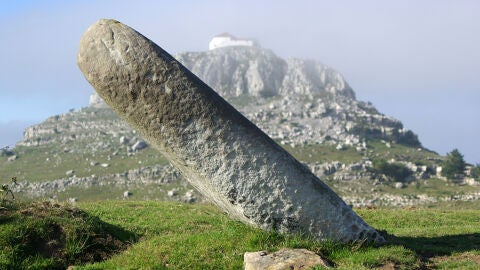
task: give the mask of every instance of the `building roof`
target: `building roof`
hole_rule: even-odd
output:
[[[233,40],[238,40],[238,38],[236,38],[236,37],[232,35],[227,32],[224,32],[220,34],[213,37],[228,37],[232,39]]]

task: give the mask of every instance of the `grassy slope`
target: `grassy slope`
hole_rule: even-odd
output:
[[[0,184],[7,183],[12,176],[16,176],[19,181],[40,182],[62,178],[66,178],[65,171],[74,170],[78,177],[93,175],[101,176],[125,172],[131,169],[158,164],[165,165],[169,162],[157,151],[150,147],[139,152],[135,156],[126,157],[123,152],[115,156],[111,155],[112,150],[105,150],[94,153],[64,153],[61,146],[49,145],[35,147],[17,147],[20,158],[13,162],[7,162],[7,156],[0,157]],[[299,160],[307,162],[323,162],[336,160],[347,164],[358,162],[363,158],[363,154],[372,158],[377,158],[403,160],[430,165],[432,159],[437,159],[441,157],[427,150],[419,151],[410,147],[394,144],[389,148],[379,141],[370,141],[367,153],[360,153],[351,147],[340,151],[335,149],[335,145],[326,144],[301,146],[293,148],[288,145],[281,145]],[[348,186],[343,181],[336,181],[328,177],[321,178],[340,195],[344,196],[356,193],[367,198],[374,188],[376,192],[398,195],[415,196],[426,195],[434,197],[443,197],[453,195],[465,194],[478,191],[478,187],[451,185],[439,179],[431,179],[427,181],[418,181],[416,185],[411,185],[403,189],[394,189],[393,182],[389,185],[374,186],[372,181],[360,181],[348,182]],[[134,192],[135,200],[165,200],[167,190],[175,188],[182,188],[179,183],[167,187],[157,186],[134,187],[130,186],[119,186],[107,188],[97,187],[87,189],[75,188],[56,194],[59,200],[75,197],[83,201],[88,200],[121,199],[123,191],[129,190]],[[92,160],[102,163],[107,163],[111,166],[106,168],[89,165]]]
[[[169,163],[159,152],[152,148],[148,148],[131,157],[119,156],[111,156],[110,161],[108,157],[114,151],[109,151],[99,152],[95,154],[75,153],[64,153],[62,148],[70,146],[68,144],[56,145],[51,144],[35,147],[26,147],[20,146],[15,148],[16,152],[19,153],[19,159],[13,162],[7,162],[7,157],[0,157],[0,184],[14,176],[16,176],[19,181],[40,182],[57,179],[66,178],[66,171],[73,170],[78,177],[82,177],[89,176],[93,174],[100,176],[123,172],[144,166],[149,166],[157,164],[165,165]],[[89,165],[91,161],[110,164],[106,169],[98,165],[94,166]]]
[[[27,147],[19,146],[14,149],[20,158],[12,162],[7,162],[7,156],[0,157],[0,184],[14,175],[21,181],[25,180],[35,182],[65,178],[66,171],[75,169],[75,174],[79,177],[89,176],[93,174],[99,176],[122,172],[143,166],[158,164],[168,164],[167,160],[156,150],[150,147],[139,152],[134,156],[126,157],[124,149],[120,147],[121,153],[116,156],[112,155],[113,149],[100,150],[95,153],[65,153],[62,149],[72,147],[81,148],[82,141],[68,142],[60,145],[50,144],[34,147]],[[368,145],[368,153],[361,154],[351,147],[339,151],[335,149],[336,145],[324,144],[314,144],[292,148],[290,145],[281,145],[300,161],[321,163],[325,162],[338,161],[348,164],[361,161],[364,156],[372,158],[382,158],[388,160],[392,159],[408,161],[430,165],[429,159],[440,159],[437,154],[424,150],[419,152],[415,148],[394,144],[389,148],[378,141],[370,141]],[[108,163],[110,167],[104,168],[97,166],[90,166],[90,161],[96,161],[100,163]],[[109,137],[105,141],[113,140]]]
[[[336,150],[336,144],[312,144],[293,148],[289,145],[282,145],[286,150],[299,160],[307,162],[317,162],[319,163],[337,161],[348,164],[361,161],[365,157],[372,159],[377,158],[388,160],[394,159],[398,161],[409,161],[417,164],[432,165],[431,159],[441,159],[441,156],[433,152],[423,149],[419,152],[417,148],[396,144],[391,144],[391,147],[387,147],[385,144],[378,140],[370,140],[367,144],[367,152],[358,152],[354,147],[346,147],[342,150]]]
[[[413,269],[435,265],[444,268],[474,269],[480,258],[480,216],[477,210],[401,209],[392,210],[384,209],[362,209],[356,210],[367,222],[378,229],[387,231],[390,244],[380,248],[338,245],[330,243],[319,243],[295,237],[285,237],[272,232],[264,232],[231,220],[212,205],[192,205],[168,202],[119,202],[108,201],[99,203],[82,203],[81,208],[109,223],[120,226],[139,235],[140,241],[134,244],[126,251],[118,254],[106,261],[82,267],[82,269],[139,269],[187,269],[242,269],[243,253],[248,251],[269,250],[277,250],[283,247],[304,247],[324,255],[340,269],[366,269],[393,266],[403,269]]]
[[[80,206],[104,220],[122,227],[139,235],[143,238],[128,250],[104,262],[84,267],[90,269],[134,268],[163,269],[167,265],[174,269],[193,269],[197,268],[218,269],[238,269],[242,267],[243,252],[265,249],[276,250],[284,246],[295,247],[305,247],[323,254],[331,260],[341,269],[363,269],[391,265],[407,269],[434,264],[445,269],[457,267],[463,269],[475,269],[474,262],[480,263],[480,229],[479,206],[474,206],[475,210],[423,210],[419,209],[407,210],[357,210],[360,214],[373,226],[393,234],[390,238],[392,244],[378,248],[321,244],[297,238],[286,238],[277,234],[259,231],[229,219],[211,205],[188,205],[175,203],[143,202],[117,202],[85,203]],[[69,145],[56,146],[48,145],[34,148],[18,147],[19,159],[13,162],[6,162],[7,157],[0,157],[0,183],[4,183],[12,176],[17,176],[19,180],[42,181],[63,178],[67,170],[75,170],[78,176],[103,175],[126,171],[127,169],[156,164],[167,164],[166,160],[151,148],[142,151],[132,157],[113,156],[111,161],[107,158],[111,151],[99,152],[95,154],[75,153],[64,153],[62,148]],[[323,162],[335,160],[345,163],[357,162],[364,156],[351,147],[338,152],[333,145],[313,145],[292,148],[286,144],[284,147],[298,159],[309,162]],[[406,160],[427,165],[431,164],[430,159],[440,157],[434,153],[394,144],[389,148],[377,141],[370,141],[365,155],[371,158]],[[428,188],[435,193],[455,192],[464,187],[453,186],[446,191],[442,182],[430,179]],[[92,160],[111,164],[109,168],[93,167],[88,164]],[[416,194],[420,191],[412,186],[400,191]],[[400,192],[390,187],[380,187],[390,193]],[[67,196],[73,196],[76,191],[72,190]]]

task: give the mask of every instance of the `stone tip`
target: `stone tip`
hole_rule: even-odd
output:
[[[100,19],[92,25],[99,24],[120,24],[122,23],[114,19],[113,19],[102,18]]]
[[[133,39],[131,37],[136,35],[134,30],[114,19],[102,19],[98,20],[94,23],[85,31],[80,40],[77,58],[77,64],[87,80],[92,84],[102,98],[106,99],[104,92],[112,82],[111,78],[107,75],[120,72],[124,72],[128,65],[133,62],[135,56],[131,55],[130,48],[136,47],[137,44],[131,44]]]

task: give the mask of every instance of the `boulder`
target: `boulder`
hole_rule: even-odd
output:
[[[330,267],[329,263],[314,252],[304,249],[283,249],[277,252],[269,253],[265,251],[253,252],[246,252],[244,255],[244,270],[261,270],[266,269],[273,270],[277,270],[310,269],[315,266]]]
[[[145,141],[141,140],[137,141],[132,147],[132,151],[138,151],[143,149],[147,147],[148,145]]]
[[[186,192],[184,197],[184,201],[187,203],[192,203],[196,201],[196,196],[195,198],[193,190],[190,190]]]
[[[129,139],[127,137],[123,136],[121,136],[119,140],[120,144],[124,144],[125,145],[129,143]]]
[[[167,193],[167,196],[172,197],[176,196],[178,195],[178,191],[175,189],[171,189],[173,190],[169,190]]]
[[[396,189],[401,189],[405,187],[405,184],[402,182],[395,182],[395,184],[394,185]]]
[[[318,240],[385,242],[384,238],[374,229],[367,224],[331,189],[208,86],[160,47],[133,29],[115,20],[101,19],[94,24],[82,35],[77,61],[81,71],[103,100],[134,127],[148,142],[162,153],[186,178],[200,192],[233,218],[266,230],[274,230],[284,233],[296,233],[305,234]]]

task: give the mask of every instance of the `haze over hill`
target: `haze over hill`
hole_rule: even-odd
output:
[[[378,205],[415,205],[450,200],[452,195],[461,194],[454,200],[477,200],[480,196],[474,187],[467,186],[445,191],[446,183],[438,173],[444,158],[423,147],[414,132],[405,129],[400,121],[381,113],[370,103],[357,100],[354,91],[340,73],[316,61],[295,58],[283,59],[267,49],[259,47],[235,46],[200,52],[179,53],[176,58],[214,88],[249,119],[275,140],[350,203],[357,206]],[[8,179],[14,173],[20,184],[17,189],[30,197],[46,196],[64,199],[121,199],[122,192],[127,199],[133,193],[137,199],[171,199],[189,202],[203,200],[160,153],[151,148],[136,131],[114,113],[97,95],[93,93],[88,107],[49,117],[40,124],[25,129],[24,138],[14,149],[0,151],[0,179]],[[397,168],[403,168],[400,175],[388,175],[375,169],[374,160],[393,162]],[[471,177],[459,178],[458,183],[476,185],[476,180]],[[441,188],[432,189],[430,180]],[[428,190],[427,194],[420,188],[423,184]],[[412,192],[421,195],[412,197]]]
[[[273,138],[280,140],[282,144],[288,143],[292,145],[325,143],[359,147],[367,140],[379,139],[415,147],[422,147],[413,131],[405,130],[400,121],[382,114],[371,104],[356,100],[355,93],[339,72],[318,62],[301,59],[282,59],[269,50],[256,46],[230,46],[202,52],[189,52],[177,54],[177,59],[225,98],[237,106],[241,112],[260,127]],[[63,136],[60,142],[68,141],[74,131],[74,140],[79,136],[96,140],[88,129],[82,131],[80,126],[88,126],[89,118],[72,119],[62,123],[60,116],[55,116],[42,124],[33,126],[25,130],[24,140],[20,145],[40,145],[59,140],[58,136]],[[124,129],[118,126],[123,122],[119,120],[103,128],[107,133],[117,133]],[[90,97],[91,106],[104,108],[103,102],[96,94]]]
[[[421,145],[414,134],[403,129],[402,122],[381,114],[370,104],[356,101],[354,92],[340,73],[320,63],[311,60],[293,59],[285,60],[275,55],[272,51],[256,46],[233,46],[203,52],[178,54],[176,58],[188,68],[224,97],[241,106],[240,110],[251,120],[255,122],[273,138],[300,143],[323,143],[326,138],[353,145],[358,144],[367,138],[379,138],[403,142],[416,146]]]
[[[174,1],[170,2],[138,1],[133,5],[127,1],[42,1],[3,1],[0,10],[0,32],[3,38],[0,44],[0,54],[4,64],[0,68],[0,87],[2,102],[0,108],[0,144],[13,146],[22,136],[23,129],[29,125],[40,122],[49,116],[85,106],[91,89],[79,72],[74,60],[80,36],[87,27],[100,18],[115,18],[136,28],[171,53],[205,50],[211,38],[216,34],[228,31],[238,36],[255,38],[265,47],[286,59],[290,57],[316,59],[340,71],[346,78],[360,100],[372,102],[381,112],[401,120],[407,128],[416,131],[425,146],[442,154],[457,148],[465,155],[467,162],[480,163],[478,134],[479,126],[475,124],[480,108],[477,103],[480,98],[478,69],[480,61],[479,16],[480,4],[476,1],[412,1],[390,2],[374,0],[365,2],[319,1],[302,0],[298,1]]]

